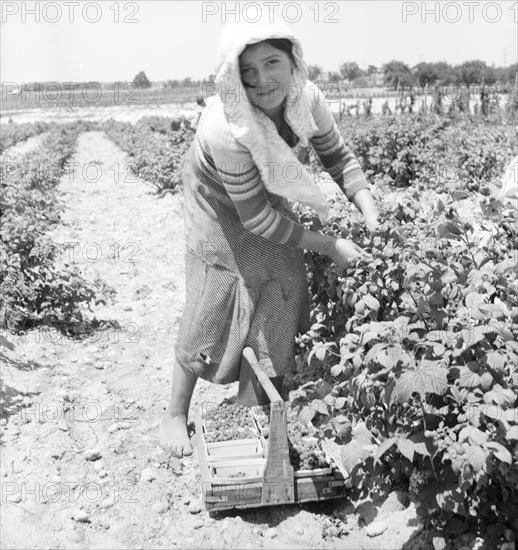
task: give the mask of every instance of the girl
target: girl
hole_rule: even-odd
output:
[[[366,255],[354,242],[307,230],[299,223],[288,200],[303,202],[314,208],[324,222],[328,213],[325,198],[297,157],[302,146],[311,144],[326,170],[363,215],[370,229],[377,225],[377,211],[366,179],[353,155],[344,144],[333,117],[319,89],[309,81],[299,38],[282,23],[228,24],[223,36],[216,71],[217,95],[211,98],[200,119],[196,135],[185,163],[184,182],[185,256],[187,297],[176,343],[171,399],[160,425],[162,445],[179,456],[193,454],[186,426],[191,397],[198,377],[221,385],[238,380],[242,351],[247,345],[253,349],[259,362],[271,377],[280,377],[295,370],[294,351],[295,336],[310,329],[309,298],[304,259],[305,249],[329,256],[340,266],[345,267],[353,260]]]

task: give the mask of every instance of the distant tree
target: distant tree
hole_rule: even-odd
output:
[[[133,84],[138,88],[149,88],[151,87],[151,83],[145,74],[143,70],[137,74],[133,80]]]
[[[323,70],[321,66],[317,65],[308,65],[307,70],[308,68],[308,79],[312,81],[317,79],[321,77],[322,76]]]
[[[377,67],[373,65],[369,65],[367,69],[367,74],[370,75],[375,74],[378,72],[378,68]]]
[[[505,73],[504,71],[505,76],[503,77],[504,81],[512,83],[516,82],[515,81],[516,75],[518,72],[518,63],[514,63],[516,64],[511,65],[505,69]]]
[[[452,66],[448,63],[444,61],[440,61],[442,62],[437,62],[433,64],[436,73],[437,73],[439,81],[444,84],[450,84],[457,83],[458,79]]]
[[[338,72],[334,71],[330,71],[328,74],[328,80],[331,82],[339,82],[341,79],[341,74]]]
[[[467,85],[476,84],[480,84],[486,76],[488,67],[484,61],[478,60],[470,60],[472,61],[467,61],[458,66],[458,72],[461,79],[463,83]]]
[[[382,69],[384,77],[385,84],[395,89],[400,85],[406,85],[414,82],[410,68],[404,62],[393,60],[383,65]]]
[[[344,79],[353,80],[358,77],[362,75],[362,71],[361,70],[356,62],[346,62],[341,64],[339,68],[340,73]]]
[[[497,69],[494,65],[486,68],[486,70],[484,73],[484,82],[489,85],[491,85],[497,82],[498,78],[498,73]]]
[[[188,87],[193,85],[192,79],[189,77],[185,77],[181,82],[181,86]]]
[[[420,87],[437,82],[439,79],[439,75],[435,68],[434,63],[421,62],[414,67],[412,72]]]
[[[367,88],[372,85],[372,79],[371,79],[366,76],[359,76],[353,80],[352,85],[355,88]]]
[[[449,84],[457,80],[450,65],[445,62],[437,62],[433,63],[421,62],[412,68],[412,73],[419,85],[423,86],[435,83]]]

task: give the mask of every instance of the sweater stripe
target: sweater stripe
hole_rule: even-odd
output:
[[[203,128],[205,131],[196,133],[196,158],[195,169],[204,182],[214,186],[223,186],[234,205],[243,226],[251,233],[281,244],[300,245],[305,228],[275,209],[270,202],[258,168],[251,160],[250,153],[235,140],[229,128],[216,125]],[[310,138],[310,142],[325,169],[339,186],[350,201],[358,190],[370,187],[354,155],[346,146],[338,130],[333,116],[324,102],[315,104],[312,111],[319,132]]]

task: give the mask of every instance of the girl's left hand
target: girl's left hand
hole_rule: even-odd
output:
[[[373,231],[379,227],[379,221],[377,217],[372,217],[374,218],[366,218],[365,220],[366,226],[369,231]]]

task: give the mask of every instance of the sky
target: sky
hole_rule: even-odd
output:
[[[225,22],[234,18],[233,10],[241,20],[252,20],[259,15],[267,19],[272,12],[286,23],[301,38],[306,62],[336,71],[341,63],[354,60],[364,69],[370,64],[379,66],[395,58],[412,66],[422,61],[445,61],[453,65],[474,59],[481,59],[490,65],[507,66],[518,61],[518,1],[393,1],[389,0],[303,1],[228,2],[164,0],[120,1],[113,0],[81,1],[41,1],[0,0],[1,14],[0,53],[0,81],[5,84],[38,81],[111,82],[116,80],[129,81],[142,69],[151,81],[186,78],[205,79],[213,72],[220,35]]]

